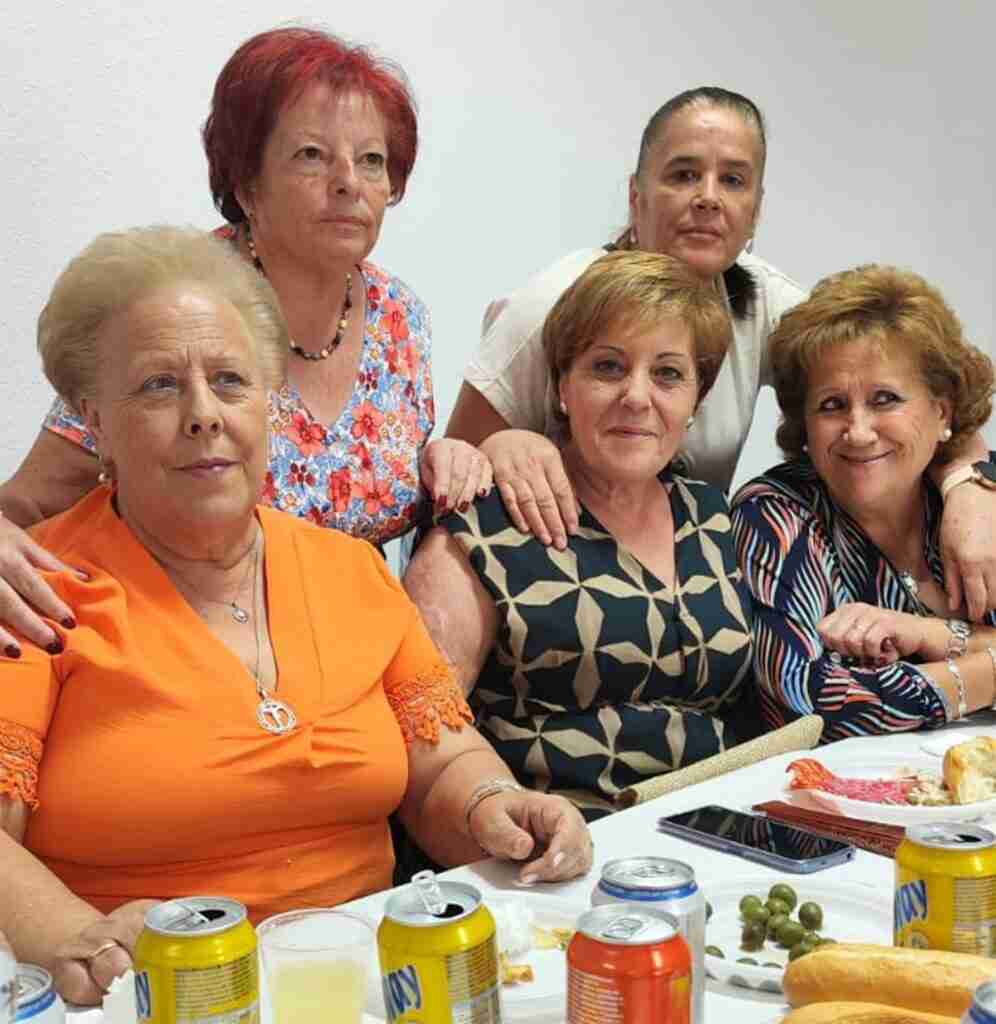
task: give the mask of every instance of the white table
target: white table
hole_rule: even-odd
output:
[[[552,896],[578,904],[587,904],[601,865],[616,857],[650,854],[675,857],[693,865],[702,888],[741,875],[776,875],[775,871],[656,832],[657,818],[713,802],[736,809],[749,809],[753,804],[779,798],[785,784],[787,763],[806,754],[795,753],[778,756],[603,819],[591,826],[595,845],[595,866],[590,876],[568,883],[540,884],[526,890],[516,884],[517,869],[511,864],[490,860],[451,870],[441,877],[473,883],[486,896],[501,893],[528,893],[537,900]],[[781,996],[721,985],[711,979],[707,985],[706,1012],[709,1022],[735,1021],[739,1024],[763,1024],[778,1020],[786,1008]],[[845,740],[819,749],[814,755],[830,768],[884,756],[903,758],[922,757],[921,743],[939,734],[919,732],[882,737]],[[868,888],[869,901],[891,901],[894,867],[893,860],[860,850],[848,864],[819,872],[820,882],[839,880]],[[345,905],[377,921],[382,915],[390,890]],[[981,725],[996,727],[996,715],[975,715],[969,723],[947,726],[944,732],[961,733]],[[99,1011],[69,1014],[75,1024],[99,1024]],[[535,1024],[552,1024],[554,1018],[535,1017]]]

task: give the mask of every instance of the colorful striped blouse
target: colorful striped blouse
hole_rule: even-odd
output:
[[[945,705],[935,684],[911,659],[876,668],[826,649],[816,627],[821,619],[846,603],[861,602],[897,611],[921,615],[933,615],[904,584],[898,571],[851,517],[835,503],[808,459],[782,464],[743,486],[732,501],[732,520],[739,563],[754,600],[754,664],[765,719],[773,728],[813,712],[824,718],[823,742],[855,736],[937,727],[946,722]],[[935,580],[944,585],[939,536],[942,505],[937,489],[928,482],[924,488],[926,534],[925,559]],[[996,614],[990,613],[985,621],[996,625]]]

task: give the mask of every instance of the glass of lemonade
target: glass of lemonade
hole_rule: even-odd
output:
[[[280,914],[263,921],[256,929],[275,1024],[361,1024],[366,994],[367,974],[374,955],[376,935],[373,924],[357,914],[333,909],[309,909]]]

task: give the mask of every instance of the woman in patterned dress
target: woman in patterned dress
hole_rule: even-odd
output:
[[[449,439],[426,444],[434,425],[428,310],[405,283],[367,260],[379,234],[385,208],[401,200],[417,153],[417,125],[412,99],[402,76],[360,48],[350,48],[322,31],[286,27],[256,35],[238,49],[220,73],[203,135],[214,202],[229,223],[217,232],[266,275],[278,294],[292,337],[288,379],[269,395],[270,464],[261,499],[267,504],[380,545],[412,527],[422,481],[437,506],[464,505],[490,486],[490,463],[470,445]],[[33,448],[11,480],[0,488],[0,507],[7,521],[0,525],[0,619],[43,648],[59,642],[57,634],[21,600],[57,622],[72,623],[72,610],[52,592],[36,571],[65,568],[18,530],[66,509],[97,484],[99,469],[94,443],[77,411],[61,400],[53,407]],[[18,652],[18,640],[0,627],[0,647]]]
[[[776,437],[790,460],[748,483],[733,499],[733,521],[739,561],[754,598],[754,664],[765,718],[772,727],[814,712],[824,718],[823,740],[934,727],[994,703],[996,683],[996,616],[991,612],[978,624],[951,617],[940,550],[940,523],[947,496],[962,489],[996,488],[996,466],[985,459],[936,487],[928,470],[959,456],[990,415],[994,371],[988,358],[965,341],[959,321],[935,288],[913,273],[870,265],[826,278],[807,301],[786,314],[771,340],[775,387],[783,418]]]
[[[611,812],[617,792],[639,780],[687,765],[753,735],[749,602],[736,565],[725,497],[718,487],[670,474],[668,467],[714,378],[731,339],[730,321],[719,293],[671,256],[618,251],[597,259],[557,301],[543,327],[543,343],[566,437],[562,458],[581,504],[580,527],[561,551],[517,530],[498,493],[444,519],[418,549],[404,580],[434,639],[449,657],[476,710],[478,725],[522,784],[572,798],[589,820]]]

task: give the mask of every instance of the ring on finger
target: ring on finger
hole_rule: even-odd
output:
[[[119,948],[123,948],[118,941],[112,939],[104,942],[94,951],[86,956],[84,959],[88,961],[92,961],[104,953],[112,949]]]

